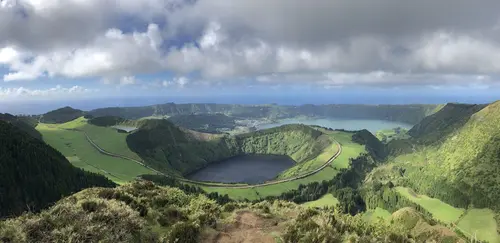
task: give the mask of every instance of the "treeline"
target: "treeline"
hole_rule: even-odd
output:
[[[125,119],[118,117],[108,116],[92,118],[88,116],[86,116],[90,118],[89,123],[96,126],[104,126],[102,127],[113,126],[119,124],[126,121]]]
[[[234,129],[236,125],[235,118],[227,116],[223,114],[217,113],[219,114],[199,114],[177,115],[168,118],[168,120],[177,125],[188,129],[201,132],[212,133],[221,133],[221,129]]]
[[[0,121],[4,121],[12,124],[16,127],[34,137],[41,140],[42,136],[40,132],[35,129],[38,123],[38,121],[34,118],[27,116],[16,116],[9,114],[4,114],[0,113]]]
[[[415,209],[423,215],[428,222],[433,222],[432,215],[426,210],[419,205],[410,201],[395,190],[392,182],[389,182],[385,185],[379,182],[375,182],[368,187],[364,187],[360,191],[368,209],[382,208],[392,213],[402,208],[407,207],[411,207]]]
[[[97,186],[109,187],[116,185],[103,176],[97,174],[86,172],[80,169],[73,167],[70,163],[62,154],[46,144],[42,141],[33,137],[9,123],[0,121],[0,218],[20,214],[26,211],[38,211],[48,206],[52,203],[66,196],[85,188]]]
[[[278,199],[290,201],[297,203],[302,203],[319,199],[320,198],[327,193],[330,193],[339,200],[339,206],[342,212],[353,215],[366,210],[366,205],[358,189],[363,181],[366,174],[374,168],[376,164],[372,158],[367,154],[363,154],[357,158],[350,160],[350,165],[348,169],[342,169],[332,180],[319,182],[315,182],[304,185],[301,184],[297,189],[285,192],[278,196],[274,196],[266,197],[265,200],[274,200]]]

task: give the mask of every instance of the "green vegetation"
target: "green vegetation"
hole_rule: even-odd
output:
[[[411,201],[423,207],[427,211],[432,214],[434,218],[440,221],[448,224],[457,222],[460,217],[466,210],[457,208],[456,208],[437,199],[427,197],[426,195],[419,195],[414,192],[411,189],[402,187],[395,187],[396,191]]]
[[[318,208],[329,207],[333,207],[337,206],[339,202],[337,198],[335,198],[332,194],[328,193],[319,199],[312,201],[307,202],[303,204],[303,206],[308,207]]]
[[[390,222],[392,218],[392,216],[390,212],[384,209],[377,207],[374,209],[368,210],[362,214],[362,218],[367,222],[372,223],[380,223],[380,221],[385,222]]]
[[[463,239],[461,239],[451,230],[443,226],[439,225],[435,225],[434,223],[427,220],[413,208],[405,207],[397,211],[392,214],[391,222],[391,226],[395,228],[400,228],[404,232],[408,232],[416,242],[463,242]]]
[[[235,119],[226,115],[222,114],[193,114],[185,115],[182,114],[169,117],[168,120],[178,126],[186,128],[192,130],[201,132],[214,133],[220,133],[228,131],[234,129],[236,125]]]
[[[90,138],[105,150],[125,155],[132,158],[140,158],[127,147],[125,140],[126,134],[120,133],[111,128],[98,127],[93,125],[87,124],[87,120],[82,117],[63,124],[39,124],[36,129],[43,134],[44,141],[62,153],[75,166],[91,172],[99,173],[118,183],[123,183],[132,180],[142,174],[150,174],[154,172],[135,162],[102,154],[89,143],[82,131],[86,131]]]
[[[117,125],[125,122],[128,120],[118,117],[108,116],[104,116],[102,117],[98,117],[89,119],[88,122],[88,123],[96,126],[107,127]]]
[[[80,117],[84,115],[84,112],[80,110],[71,108],[72,107],[64,107],[59,109],[43,114],[40,119],[40,122],[45,123],[52,124],[56,124],[65,123],[71,121]]]
[[[497,231],[498,227],[497,223],[494,217],[495,213],[491,210],[487,209],[469,209],[458,223],[457,225],[460,230],[468,237],[472,239],[476,239],[484,241],[491,242],[495,243],[500,241],[500,236]]]
[[[428,145],[440,141],[445,138],[450,134],[456,132],[456,130],[461,128],[469,119],[472,115],[485,107],[485,105],[479,105],[457,104],[449,103],[437,112],[425,118],[407,132],[412,138],[412,139],[421,144]]]
[[[330,136],[342,145],[342,152],[338,158],[329,166],[317,173],[305,178],[278,184],[265,186],[254,188],[238,189],[240,188],[219,188],[202,186],[202,189],[208,192],[217,192],[222,195],[227,194],[231,198],[237,200],[254,200],[263,199],[267,197],[278,197],[283,194],[292,190],[297,190],[302,185],[307,185],[313,183],[319,183],[323,181],[328,181],[334,179],[341,170],[348,168],[352,159],[358,157],[365,151],[364,146],[361,145],[352,141],[352,133],[340,131],[335,131],[321,130],[329,136]],[[291,200],[297,202],[302,202],[314,200],[322,196],[327,191],[324,191],[318,195],[310,194],[311,198],[296,200],[288,197],[287,200]]]
[[[431,146],[419,145],[414,145],[415,152],[397,156],[389,162],[398,169],[392,171],[379,169],[377,173],[384,174],[385,180],[390,180],[396,185],[412,188],[418,193],[439,199],[455,207],[464,208],[471,206],[482,208],[500,209],[500,168],[497,166],[500,162],[500,122],[500,102],[496,102],[473,114],[461,127],[454,126],[453,132],[441,138],[442,142]],[[449,104],[433,116],[445,116],[438,113],[448,111]],[[420,134],[419,138],[430,138],[425,134]],[[426,133],[434,133],[434,130],[426,130]],[[440,130],[440,125],[435,128]],[[434,139],[426,139],[430,141]]]
[[[82,189],[94,186],[114,186],[112,182],[101,176],[93,173],[89,173],[73,167],[64,156],[40,140],[33,137],[9,123],[0,121],[0,218],[11,215],[17,215],[28,210],[37,211],[60,199],[61,197],[69,195]]]
[[[394,140],[409,139],[408,130],[405,129],[400,127],[396,128],[383,130],[377,131],[376,136],[380,141],[384,143],[388,143]]]
[[[284,242],[341,242],[356,240],[360,242],[407,242],[406,232],[383,225],[373,225],[365,223],[361,218],[348,216],[332,211],[305,209],[299,205],[282,201],[251,203],[232,203],[222,206],[201,195],[189,195],[178,189],[166,187],[159,187],[147,182],[137,182],[113,189],[97,188],[85,190],[62,200],[49,209],[38,214],[30,214],[0,222],[0,242],[79,242],[83,241],[94,242],[197,242],[201,240],[211,242],[225,237],[235,240],[239,238],[257,242],[268,242],[277,238]]]
[[[244,105],[222,104],[180,104],[169,103],[156,105],[139,107],[119,107],[103,108],[90,111],[89,114],[95,117],[106,116],[114,116],[134,120],[146,117],[160,117],[180,115],[203,114],[221,114],[240,119],[257,119],[261,118],[272,119],[278,119],[298,117],[334,118],[341,119],[371,119],[395,121],[411,124],[416,124],[425,117],[438,111],[442,106],[440,105],[346,105],[311,105],[291,106],[269,105]]]
[[[139,130],[127,136],[127,143],[129,148],[140,156],[149,165],[159,170],[176,173],[184,175],[201,168],[212,162],[242,154],[272,154],[289,156],[299,164],[310,161],[325,151],[326,147],[333,146],[330,138],[319,131],[304,125],[290,125],[234,136],[203,136],[199,132],[197,135],[179,128],[167,120],[147,120],[141,126]],[[314,160],[300,171],[313,169],[309,165],[318,165]]]
[[[18,128],[23,131],[36,138],[41,140],[42,136],[35,128],[39,122],[35,119],[27,116],[16,116],[9,114],[4,114],[0,113],[0,121],[2,121],[10,123]]]

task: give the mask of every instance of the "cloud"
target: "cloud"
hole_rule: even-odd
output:
[[[190,80],[188,78],[184,77],[180,76],[182,77],[176,77],[172,80],[169,81],[165,80],[161,82],[161,85],[164,87],[172,87],[183,88],[188,84]]]
[[[45,89],[31,89],[22,87],[14,88],[4,88],[0,87],[0,96],[3,100],[20,99],[31,99],[52,98],[50,99],[59,98],[76,98],[82,95],[92,93],[98,92],[100,90],[93,89],[89,89],[79,86],[74,86],[67,88],[60,85],[54,86],[56,87]]]
[[[136,84],[137,81],[136,80],[134,76],[125,76],[120,79],[120,85],[131,85]]]
[[[146,0],[142,1],[124,0],[2,0],[0,4],[0,64],[8,68],[9,72],[3,76],[4,81],[35,80],[40,77],[61,77],[71,79],[86,77],[100,78],[124,85],[141,83],[133,77],[147,73],[165,72],[178,77],[190,77],[215,82],[235,82],[240,79],[261,83],[293,83],[300,82],[331,87],[354,85],[439,85],[454,82],[465,84],[480,82],[473,77],[491,77],[485,84],[497,82],[500,71],[500,29],[499,0],[486,0],[479,3],[466,0],[426,0],[407,2],[392,0],[375,0],[361,4],[346,0],[323,1],[281,0],[270,1],[258,0],[199,0],[195,1],[173,0]],[[160,82],[162,86],[187,86],[189,79]],[[449,79],[458,74],[460,78]]]

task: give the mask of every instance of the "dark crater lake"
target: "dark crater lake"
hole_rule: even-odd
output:
[[[234,157],[221,161],[212,163],[201,169],[185,177],[191,180],[216,182],[231,183],[236,183],[259,184],[274,179],[278,174],[287,169],[292,167],[297,163],[288,156],[274,155],[243,155]]]

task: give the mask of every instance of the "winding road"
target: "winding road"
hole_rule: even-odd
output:
[[[85,131],[77,129],[67,129],[70,130],[83,132],[86,137],[87,141],[97,150],[102,154],[113,157],[125,159],[136,163],[141,165],[154,172],[164,176],[171,177],[180,181],[203,186],[210,187],[227,188],[242,189],[246,189],[267,186],[272,185],[279,184],[292,181],[305,178],[315,174],[319,172],[331,164],[342,152],[342,147],[338,141],[334,140],[334,142],[338,148],[336,153],[321,166],[314,170],[294,177],[278,180],[269,181],[261,184],[246,185],[228,184],[216,184],[189,180],[178,176],[168,175],[164,173],[154,169],[145,164],[141,161],[125,156],[109,152],[105,150],[95,143],[88,135]]]

